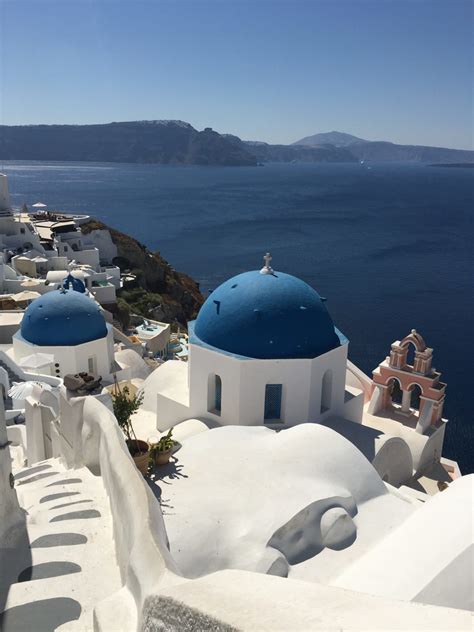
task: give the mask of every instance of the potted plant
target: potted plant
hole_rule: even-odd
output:
[[[150,457],[155,465],[163,465],[168,463],[174,447],[175,446],[175,442],[172,437],[172,432],[173,428],[171,428],[165,436],[161,437],[158,442],[150,445]]]
[[[149,446],[147,442],[137,438],[131,421],[131,417],[139,408],[143,401],[143,392],[131,395],[129,388],[126,386],[121,389],[115,379],[115,388],[112,394],[113,408],[116,419],[126,438],[126,442],[130,453],[139,471],[144,475],[147,473],[150,453]]]

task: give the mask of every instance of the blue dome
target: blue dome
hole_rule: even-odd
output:
[[[75,277],[69,273],[63,281],[63,288],[67,289],[72,288],[75,292],[85,293],[86,289],[84,283],[79,279]]]
[[[279,272],[268,274],[253,271],[238,275],[225,282],[212,292],[203,305],[195,322],[194,333],[201,341],[220,350],[246,357],[266,359],[314,358],[341,345],[330,316],[321,298],[316,291],[303,281],[293,276]]]
[[[26,310],[21,325],[21,333],[24,339],[31,343],[41,346],[73,346],[103,338],[108,334],[104,317],[98,305],[86,295],[72,290],[59,290],[50,292],[34,300]]]

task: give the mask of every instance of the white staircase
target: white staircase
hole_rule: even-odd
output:
[[[50,459],[15,472],[15,484],[20,504],[27,513],[27,528],[28,540],[21,551],[15,551],[14,562],[9,569],[8,576],[0,579],[0,593],[2,588],[1,582],[11,582],[3,618],[0,622],[0,629],[6,632],[29,630],[36,632],[44,630],[93,630],[93,610],[98,603],[120,589],[122,584],[116,560],[109,504],[100,477],[94,477],[88,469],[66,470],[57,459]],[[117,621],[117,630],[131,630],[130,621]]]

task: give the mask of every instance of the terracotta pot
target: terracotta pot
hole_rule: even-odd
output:
[[[160,451],[156,452],[155,455],[154,459],[155,465],[163,465],[167,464],[172,453],[172,449],[169,450],[160,452]]]
[[[148,470],[149,460],[150,453],[148,443],[139,439],[138,441],[127,442],[128,447],[134,461],[138,469],[144,477],[146,475]],[[137,443],[140,450],[140,452],[137,452]]]

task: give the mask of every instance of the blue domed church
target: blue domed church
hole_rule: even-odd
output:
[[[362,416],[363,399],[349,397],[345,390],[348,340],[335,327],[323,298],[305,282],[291,275],[272,270],[268,254],[263,269],[240,274],[225,282],[212,292],[203,305],[196,320],[189,324],[189,363],[167,362],[157,373],[157,427],[161,430],[189,418],[205,419],[220,425],[266,425],[278,427],[321,420],[330,415],[342,415],[348,418]]]
[[[34,300],[25,311],[20,330],[13,336],[13,348],[16,361],[36,353],[49,354],[53,359],[50,369],[52,375],[60,377],[70,373],[75,374],[83,371],[105,377],[110,375],[114,357],[113,336],[111,325],[107,324],[100,306],[84,292],[81,286],[68,286],[49,292]],[[42,373],[46,372],[42,367]]]

